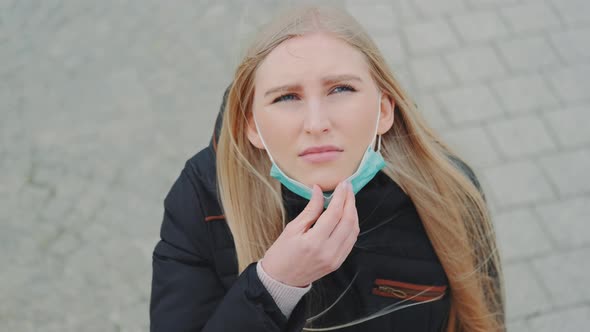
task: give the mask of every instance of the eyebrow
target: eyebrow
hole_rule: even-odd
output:
[[[357,81],[362,83],[362,79],[357,76],[349,74],[344,74],[340,75],[336,75],[323,77],[321,80],[324,85],[327,85],[343,81]],[[284,91],[290,91],[301,87],[299,84],[287,84],[270,89],[264,93],[264,97],[277,92]]]

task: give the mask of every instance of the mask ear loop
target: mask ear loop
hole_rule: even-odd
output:
[[[252,114],[257,132],[263,145],[268,156],[272,163],[276,163],[275,162],[269,150],[263,137],[262,136],[261,132],[257,123],[256,117],[252,110]]]
[[[378,96],[378,109],[377,122],[375,128],[375,133],[377,136],[377,152],[380,152],[381,148],[381,136],[383,135],[377,134],[379,124],[381,109],[381,99],[382,93],[379,89]]]
[[[375,151],[380,152],[381,148],[381,136],[383,135],[378,135],[377,144],[377,150]]]

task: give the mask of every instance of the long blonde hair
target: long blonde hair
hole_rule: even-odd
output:
[[[446,331],[504,331],[504,285],[493,225],[482,193],[458,163],[465,165],[450,148],[443,144],[422,118],[415,105],[397,81],[377,47],[357,21],[342,9],[327,7],[306,7],[289,10],[261,30],[237,68],[227,99],[217,150],[217,180],[220,198],[224,213],[234,239],[240,273],[251,263],[260,259],[281,233],[287,222],[282,200],[280,183],[269,176],[270,162],[265,152],[253,146],[247,138],[246,131],[253,98],[255,73],[262,60],[280,43],[292,37],[318,31],[325,31],[343,40],[364,54],[373,78],[382,91],[395,101],[395,118],[392,128],[382,136],[382,152],[387,164],[383,171],[407,193],[415,205],[425,229],[449,280],[451,292],[451,307]]]

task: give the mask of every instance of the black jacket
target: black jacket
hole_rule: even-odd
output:
[[[448,280],[424,230],[423,226],[412,202],[398,185],[381,172],[356,195],[361,234],[354,249],[339,269],[315,282],[313,288],[297,305],[288,320],[282,313],[257,276],[254,262],[238,277],[235,250],[232,237],[221,210],[216,191],[215,154],[216,141],[221,117],[221,112],[210,145],[189,159],[164,200],[165,211],[161,229],[161,238],[153,251],[153,275],[150,308],[151,331],[225,331],[301,331],[307,317],[312,314],[314,288],[319,287],[329,292],[332,288],[341,290],[354,271],[359,271],[350,296],[342,300],[323,318],[324,322],[346,322],[347,318],[359,318],[355,308],[376,309],[401,301],[398,290],[409,294],[433,286],[437,291],[407,302],[417,302],[444,293]],[[410,307],[339,331],[442,331],[450,306],[448,290],[441,300]],[[307,201],[283,188],[284,203],[291,221],[303,210]],[[393,285],[398,291],[388,292],[388,285]],[[466,168],[470,176],[474,175]]]

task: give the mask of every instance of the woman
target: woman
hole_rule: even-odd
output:
[[[150,315],[152,331],[327,331],[504,331],[504,301],[501,269],[493,230],[484,199],[474,174],[427,126],[385,62],[376,46],[354,19],[340,9],[305,7],[281,16],[262,30],[238,68],[226,94],[210,146],[189,160],[167,196],[160,240],[154,251]]]

